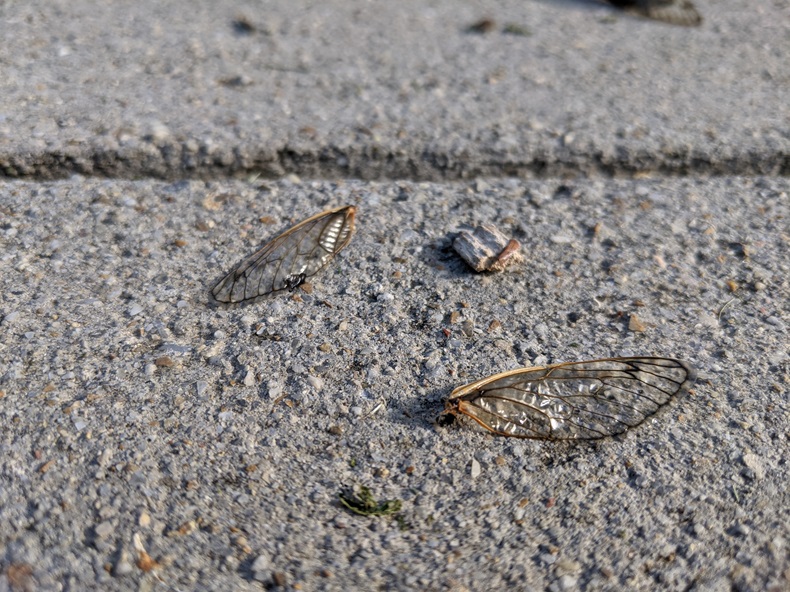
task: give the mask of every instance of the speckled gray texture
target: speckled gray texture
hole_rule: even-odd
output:
[[[588,0],[554,0],[349,2],[233,1],[99,3],[88,0],[48,0],[0,3],[0,174],[10,177],[54,178],[75,173],[116,177],[208,178],[253,173],[275,178],[289,172],[314,178],[417,179],[437,180],[492,175],[543,177],[582,173],[630,175],[647,171],[674,174],[790,174],[790,110],[788,106],[787,25],[790,18],[789,0],[694,0],[705,21],[700,28],[675,27],[626,15],[608,5]],[[494,21],[491,33],[471,34],[467,28],[484,16]]]
[[[129,589],[304,590],[785,590],[788,584],[788,300],[788,181],[783,179],[487,181],[459,184],[263,181],[122,182],[77,177],[53,183],[0,183],[0,446],[0,590],[29,581],[38,590]],[[440,428],[432,424],[451,388],[491,373],[525,365],[629,354],[672,355],[690,361],[701,374],[693,390],[651,421],[618,438],[571,446],[491,437],[466,424]],[[323,208],[357,204],[357,232],[351,243],[305,291],[286,292],[248,306],[216,309],[209,304],[209,289],[232,265],[282,228]],[[528,262],[497,275],[473,274],[451,249],[454,230],[490,222],[523,243]],[[336,500],[341,488],[366,484],[379,499],[402,499],[401,520],[352,516]],[[147,573],[134,544],[135,537],[158,567]],[[631,315],[637,315],[645,331],[628,330]]]

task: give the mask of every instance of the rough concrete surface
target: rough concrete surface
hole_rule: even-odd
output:
[[[788,180],[749,178],[694,180],[475,181],[470,184],[331,182],[126,182],[77,178],[46,184],[12,182],[0,186],[3,208],[1,283],[2,377],[2,557],[4,566],[28,566],[38,589],[260,589],[261,585],[296,590],[535,590],[783,590],[788,584],[788,303]],[[700,373],[693,389],[652,420],[617,438],[576,445],[491,437],[465,422],[444,428],[433,425],[451,388],[492,373],[534,364],[633,354],[666,355],[688,360]],[[289,224],[328,207],[357,204],[357,231],[350,245],[305,290],[283,292],[244,307],[211,306],[208,290],[237,261]],[[523,244],[528,262],[495,275],[475,274],[451,249],[459,227],[491,222]],[[365,485],[380,499],[403,501],[399,517],[357,517],[338,503],[341,490]]]
[[[75,173],[118,177],[211,178],[255,172],[274,178],[291,171],[305,178],[425,179],[436,180],[491,175],[550,176],[579,172],[629,175],[650,170],[671,174],[787,174],[790,170],[790,127],[788,45],[789,0],[694,0],[705,20],[700,28],[676,27],[630,16],[593,0],[456,2],[452,0],[380,2],[139,1],[125,6],[82,0],[55,0],[44,2],[0,2],[0,172],[9,177],[54,178]],[[489,34],[469,33],[468,28],[486,16],[494,22]]]
[[[0,2],[0,525],[0,590],[640,590],[782,591],[790,588],[789,315],[790,71],[787,65],[790,0],[693,0],[705,20],[699,28],[676,27],[632,17],[596,0],[328,2]],[[441,427],[434,423],[453,388],[494,373],[531,365],[629,355],[662,355],[684,359],[698,370],[697,382],[648,421],[618,437],[573,444],[495,438],[468,420]],[[348,247],[305,285],[234,308],[211,302],[210,289],[237,263],[283,229],[319,211],[348,204],[357,206],[357,230]],[[452,249],[459,230],[490,224],[521,243],[525,260],[498,274],[475,274]],[[391,514],[360,517],[341,504],[340,493],[362,495],[364,486]]]

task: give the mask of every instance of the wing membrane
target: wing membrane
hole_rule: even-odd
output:
[[[669,358],[651,357],[630,357],[566,363],[543,367],[521,369],[492,376],[454,390],[447,403],[445,413],[467,415],[487,429],[500,435],[550,440],[594,439],[618,434],[639,424],[657,411],[693,380],[693,371],[686,363]]]
[[[347,206],[320,213],[291,227],[245,259],[232,271],[216,284],[211,293],[218,302],[237,303],[257,298],[266,294],[288,288],[293,289],[327,265],[332,258],[349,243],[354,227],[355,206]]]

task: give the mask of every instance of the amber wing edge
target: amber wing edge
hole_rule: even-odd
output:
[[[436,426],[444,427],[454,423],[462,416],[472,419],[490,433],[498,436],[522,439],[529,439],[553,441],[572,441],[595,440],[619,435],[626,432],[640,424],[657,413],[673,400],[690,390],[697,380],[698,375],[696,369],[688,362],[679,359],[660,356],[631,356],[629,357],[616,357],[560,363],[543,366],[527,367],[511,370],[492,375],[454,389],[445,402],[445,408],[436,420]],[[601,362],[626,362],[630,361],[661,361],[674,363],[685,371],[686,375],[675,392],[670,395],[666,403],[659,405],[655,412],[647,415],[637,425],[625,427],[621,432],[593,437],[579,438],[575,439],[538,436],[517,435],[501,433],[474,416],[466,413],[459,407],[462,400],[486,385],[506,377],[521,373],[539,373],[553,370],[551,369]]]

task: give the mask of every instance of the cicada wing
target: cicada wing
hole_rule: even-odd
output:
[[[468,415],[484,427],[498,434],[526,438],[559,440],[594,439],[618,434],[639,424],[654,413],[693,380],[693,372],[684,362],[668,358],[648,357],[633,357],[596,360],[517,370],[493,376],[454,391],[448,403],[448,411]]]
[[[349,243],[354,227],[355,206],[347,206],[318,214],[293,226],[241,262],[236,268],[217,283],[211,292],[217,301],[225,303],[238,303],[284,289],[293,289],[328,264],[333,257]]]

